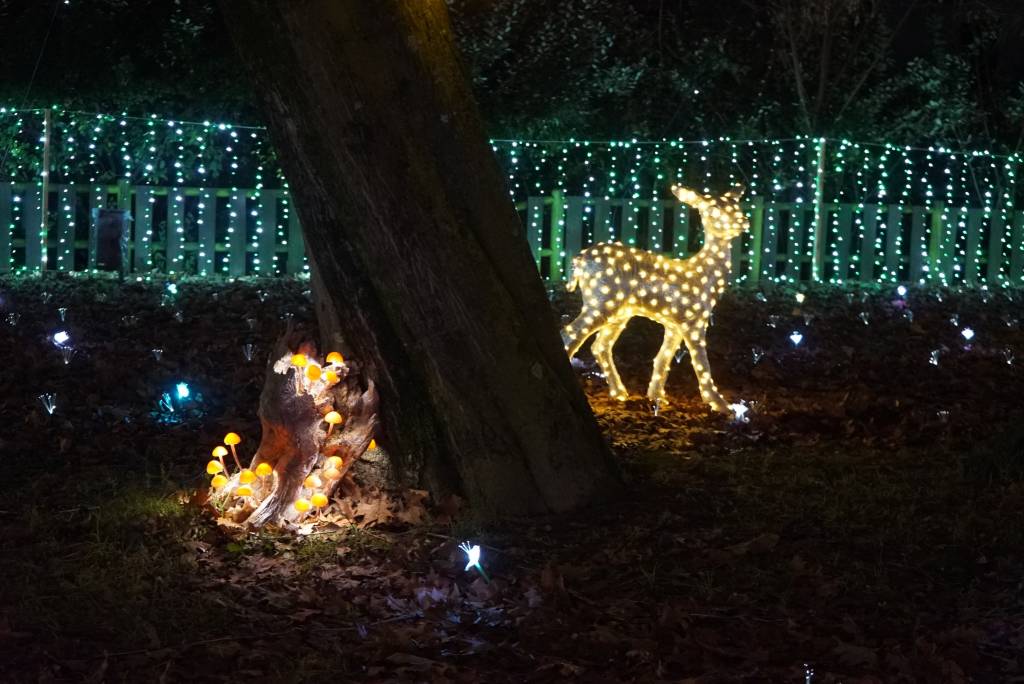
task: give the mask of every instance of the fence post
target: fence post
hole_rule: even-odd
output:
[[[931,217],[929,249],[928,255],[929,267],[929,280],[934,281],[940,278],[942,272],[941,255],[941,249],[944,239],[944,228],[943,215],[945,211],[944,202],[938,201],[931,206]]]
[[[47,228],[48,220],[50,174],[51,157],[52,121],[52,111],[48,106],[44,114],[43,157],[41,175],[41,210],[40,239],[41,245],[40,270],[45,270],[47,261],[48,241],[48,232]]]
[[[826,137],[818,138],[817,160],[816,164],[814,206],[815,217],[814,221],[813,244],[812,281],[820,282],[824,268],[826,242],[825,238],[826,230],[826,212],[824,202],[825,168],[826,154]]]
[[[751,245],[749,272],[751,282],[755,284],[760,280],[761,272],[764,213],[764,198],[760,196],[754,196],[751,203],[751,225],[750,230],[752,241]]]
[[[564,272],[565,268],[564,261],[565,253],[563,248],[565,219],[564,202],[563,193],[559,190],[553,190],[552,195],[550,230],[550,259],[549,263],[551,279],[564,279]]]

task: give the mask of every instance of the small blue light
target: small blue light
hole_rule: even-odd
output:
[[[178,289],[176,283],[167,283],[166,290],[172,295],[178,295]]]
[[[190,395],[190,389],[187,383],[182,382],[176,384],[177,399],[187,399]]]

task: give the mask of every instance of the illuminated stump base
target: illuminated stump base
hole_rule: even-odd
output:
[[[226,518],[251,528],[259,528],[269,524],[288,526],[316,516],[318,506],[331,501],[344,477],[369,446],[378,425],[378,398],[372,382],[360,374],[358,365],[351,362],[317,363],[315,344],[290,331],[279,340],[271,354],[259,407],[262,435],[260,444],[249,466],[241,472],[232,472],[225,483],[211,492],[210,502]],[[333,411],[341,417],[340,424],[329,424],[325,419]]]

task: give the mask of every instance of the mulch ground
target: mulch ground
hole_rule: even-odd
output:
[[[1024,682],[1024,332],[1024,294],[912,289],[904,300],[892,289],[812,289],[799,304],[792,289],[735,290],[721,302],[709,335],[709,357],[722,393],[752,407],[746,425],[710,414],[699,403],[687,357],[674,364],[668,385],[670,403],[655,414],[639,394],[626,403],[612,402],[586,350],[577,368],[627,482],[619,500],[577,515],[527,520],[484,520],[465,510],[454,522],[407,526],[385,516],[325,527],[304,538],[268,532],[242,537],[221,528],[188,497],[207,480],[202,469],[211,448],[230,429],[245,435],[243,454],[258,441],[256,412],[265,352],[288,319],[310,321],[306,282],[182,283],[174,295],[160,283],[120,285],[110,280],[54,277],[0,280],[0,680],[15,682],[323,681],[504,682]],[[637,394],[645,387],[661,329],[636,320],[615,349],[625,383]],[[481,544],[490,583],[464,568],[463,539]],[[65,362],[50,336],[63,328],[76,352]],[[573,315],[579,303],[558,296],[559,314]],[[189,401],[175,399],[179,382],[189,383]],[[37,397],[54,394],[52,416]],[[253,362],[243,358],[244,344],[256,345]]]

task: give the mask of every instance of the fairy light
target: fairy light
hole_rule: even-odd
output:
[[[673,185],[673,192],[679,201],[694,207],[700,214],[705,227],[704,244],[700,252],[688,259],[675,259],[619,243],[595,245],[574,258],[570,290],[580,287],[583,299],[583,309],[577,318],[563,329],[562,336],[568,354],[571,358],[588,338],[597,335],[591,349],[608,381],[611,397],[624,401],[628,397],[614,362],[612,348],[631,318],[640,315],[665,325],[665,339],[655,358],[647,396],[657,407],[665,402],[664,386],[673,354],[685,343],[689,351],[703,401],[717,411],[729,413],[729,405],[714,384],[707,358],[705,334],[712,311],[726,284],[731,266],[730,243],[751,227],[738,201],[743,190],[733,190],[720,197],[700,194],[688,188]]]

